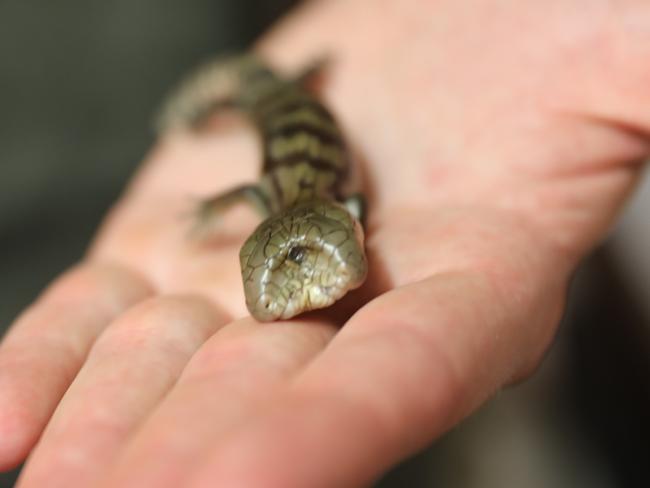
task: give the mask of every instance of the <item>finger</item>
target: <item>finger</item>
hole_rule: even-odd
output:
[[[63,398],[34,453],[29,459],[20,482],[21,487],[56,487],[91,486],[131,432],[159,401],[173,384],[191,356],[209,336],[225,323],[226,317],[202,299],[189,297],[160,297],[149,300],[133,308],[108,328],[92,349],[87,361]]]
[[[158,488],[183,486],[206,450],[225,430],[247,418],[254,412],[264,409],[268,398],[280,389],[285,389],[288,380],[325,347],[337,329],[330,324],[319,320],[267,324],[261,325],[251,319],[244,319],[223,329],[206,343],[188,365],[178,383],[159,408],[139,431],[123,455],[113,473],[106,480],[106,486],[134,487],[153,486]]]
[[[296,381],[291,391],[263,416],[249,422],[240,430],[220,439],[207,461],[198,471],[191,487],[225,486],[303,487],[363,486],[400,459],[420,448],[470,412],[523,368],[530,367],[526,358],[537,357],[548,343],[559,313],[564,282],[558,283],[550,272],[542,275],[535,271],[543,288],[529,288],[532,281],[523,274],[521,283],[505,288],[482,273],[470,272],[444,274],[386,294],[373,302],[354,317],[330,346]]]
[[[20,317],[12,327],[0,346],[0,470],[6,470],[21,462],[33,446],[60,399],[81,366],[94,340],[111,320],[131,305],[141,300],[151,292],[149,285],[141,278],[127,270],[110,265],[84,264],[67,273],[53,284],[40,299]]]

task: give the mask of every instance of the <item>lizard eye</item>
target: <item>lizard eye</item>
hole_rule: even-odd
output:
[[[297,264],[301,264],[304,260],[306,255],[306,249],[301,246],[294,246],[289,249],[288,255],[287,253],[287,258]]]

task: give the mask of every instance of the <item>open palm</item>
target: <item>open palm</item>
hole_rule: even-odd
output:
[[[359,0],[311,3],[281,25],[258,47],[274,64],[292,71],[325,51],[334,58],[322,93],[343,125],[360,160],[371,206],[367,241],[371,272],[366,285],[330,311],[310,314],[291,321],[261,324],[246,316],[237,257],[239,247],[256,223],[248,209],[234,209],[206,243],[189,240],[183,215],[192,197],[209,194],[255,178],[259,157],[255,133],[238,121],[215,121],[214,127],[197,135],[172,134],[161,141],[103,227],[86,260],[57,281],[16,323],[0,347],[0,467],[21,462],[43,434],[24,470],[20,486],[123,486],[334,487],[363,485],[455,424],[500,388],[531,373],[550,342],[562,311],[567,282],[576,264],[607,230],[636,179],[649,147],[643,134],[650,126],[650,84],[650,10],[642,0],[520,2],[512,0],[445,0],[437,2]]]

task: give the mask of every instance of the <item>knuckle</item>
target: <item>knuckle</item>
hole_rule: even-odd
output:
[[[189,296],[171,295],[151,298],[137,304],[130,309],[110,326],[106,330],[96,345],[97,350],[107,352],[121,351],[119,352],[165,347],[170,347],[183,350],[193,349],[197,343],[201,343],[215,330],[219,323],[209,305],[201,298]]]
[[[239,367],[243,364],[250,364],[261,357],[259,344],[257,344],[248,337],[239,337],[223,342],[219,340],[206,343],[196,354],[188,365],[186,373],[186,378],[196,378],[201,379],[206,376],[212,377],[226,370],[231,370]]]
[[[98,299],[115,309],[123,308],[151,294],[151,286],[143,277],[132,271],[117,265],[101,263],[82,263],[77,265],[57,279],[44,293],[41,300],[52,303],[83,303],[90,299]]]

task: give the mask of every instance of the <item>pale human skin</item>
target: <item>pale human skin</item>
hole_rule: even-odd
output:
[[[208,246],[187,241],[180,216],[191,196],[208,194],[254,178],[259,164],[255,135],[241,124],[218,124],[198,136],[176,135],[162,139],[103,227],[86,259],[52,285],[16,322],[0,348],[0,467],[10,468],[25,458],[42,435],[23,472],[20,487],[132,486],[137,487],[341,487],[366,485],[399,460],[424,447],[488,400],[496,391],[533,373],[554,336],[571,274],[582,257],[606,234],[637,179],[650,147],[644,135],[650,128],[650,6],[646,0],[544,0],[442,0],[436,1],[334,0],[313,3],[293,14],[261,42],[260,49],[278,65],[293,70],[324,51],[335,55],[322,92],[364,160],[371,207],[368,247],[371,273],[367,286],[335,314],[320,314],[264,325],[246,317],[237,261],[238,248],[254,225],[254,215],[245,209],[233,210]],[[346,311],[359,308],[339,332]]]

